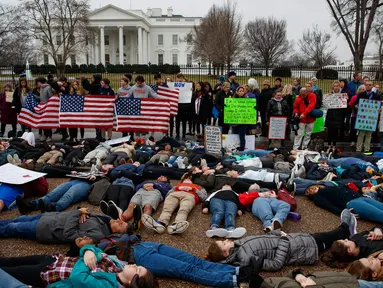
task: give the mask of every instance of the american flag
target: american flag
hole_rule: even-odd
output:
[[[20,113],[18,117],[18,123],[35,129],[48,129],[55,128],[59,127],[59,106],[60,100],[58,96],[54,95],[45,103],[41,103],[35,99],[32,93],[28,93],[23,106]]]
[[[162,99],[168,99],[168,100],[170,103],[171,113],[170,111],[170,116],[176,116],[178,112],[178,104],[179,94],[179,90],[175,89],[168,88],[166,87],[158,86],[157,93]]]
[[[167,133],[169,128],[170,108],[169,100],[164,99],[158,99],[148,98],[136,99],[121,97],[116,102],[116,109],[117,127],[118,131],[129,132],[160,132]]]
[[[60,101],[60,113],[59,122],[61,128],[113,128],[113,114],[114,110],[115,96],[107,95],[62,95]]]

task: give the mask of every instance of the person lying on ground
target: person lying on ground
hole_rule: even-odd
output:
[[[110,152],[111,152],[106,158],[104,161],[104,164],[112,164],[116,163],[119,165],[126,164],[127,160],[132,158],[135,153],[135,149],[134,145],[131,145],[124,143],[122,145],[115,147],[111,148]]]
[[[306,176],[307,179],[313,180],[332,181],[332,180],[337,178],[336,171],[335,169],[328,165],[327,159],[323,158],[320,158],[317,164],[310,161],[308,161],[307,165],[305,165],[307,173]]]
[[[173,154],[171,145],[166,145],[163,150],[158,151],[155,155],[151,157],[149,161],[144,164],[148,165],[152,165],[150,164],[165,166],[165,164],[168,160],[171,155]]]
[[[278,173],[272,173],[265,171],[267,170],[262,170],[258,171],[248,170],[241,174],[237,173],[239,172],[235,170],[230,170],[226,172],[226,174],[233,178],[248,179],[246,180],[253,181],[257,181],[261,183],[274,183],[277,189],[279,189],[282,184],[280,180],[279,175]]]
[[[238,194],[233,191],[230,185],[224,185],[221,189],[213,193],[203,202],[202,207],[202,212],[205,214],[212,213],[212,217],[210,223],[210,228],[206,232],[206,237],[213,237],[215,236],[223,238],[240,238],[246,233],[246,229],[242,227],[236,228],[235,221],[236,215],[241,216],[245,213],[245,208],[239,201]],[[219,228],[221,224],[222,220],[224,220],[224,228]]]
[[[194,184],[187,174],[185,174],[178,185],[174,186],[168,193],[165,199],[162,212],[158,219],[156,220],[149,215],[144,214],[142,218],[143,223],[146,227],[155,231],[160,234],[163,234],[167,230],[168,234],[179,234],[185,232],[189,226],[187,218],[191,210],[200,202],[204,201],[207,197],[207,193],[204,188],[196,184]],[[178,211],[174,222],[170,225],[168,224],[173,213],[178,207]]]
[[[65,212],[48,212],[31,216],[22,216],[12,220],[0,220],[0,238],[8,238],[12,237],[36,240],[40,243],[52,244],[65,243],[70,243],[74,242],[76,238],[87,236],[91,238],[96,242],[105,237],[113,233],[126,233],[128,224],[120,220],[113,220],[107,215],[90,213],[86,208],[79,208],[81,209]]]
[[[383,258],[383,249],[372,254],[367,257],[361,258],[352,262],[348,268],[345,270],[352,275],[357,277],[358,279],[372,281],[383,281],[383,270],[382,266]],[[382,234],[376,237],[382,238]]]
[[[208,254],[207,259],[216,262],[221,262],[236,265],[247,265],[252,257],[256,257],[256,259],[263,259],[262,271],[278,271],[285,266],[313,265],[317,263],[319,259],[319,254],[330,248],[333,243],[337,240],[347,238],[355,233],[354,228],[356,224],[356,219],[346,208],[341,218],[341,225],[334,230],[327,232],[311,234],[301,233],[295,233],[287,234],[279,230],[273,231],[265,235],[255,236],[248,236],[240,240],[232,241],[228,240],[222,241],[217,241],[211,244],[208,250]]]
[[[383,223],[383,203],[373,199],[367,195],[363,195],[352,190],[339,187],[327,187],[315,184],[306,188],[305,193],[308,198],[314,202],[314,204],[335,214],[340,215],[343,209],[352,209],[354,214],[357,214],[361,219],[375,221],[373,222]]]
[[[84,166],[92,164],[97,164],[97,166],[101,167],[101,163],[109,154],[112,147],[108,145],[105,143],[100,143],[95,149],[91,151],[87,154],[86,155],[83,160],[79,160],[78,163],[80,166]]]

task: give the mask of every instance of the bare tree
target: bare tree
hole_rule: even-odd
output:
[[[362,71],[365,51],[372,29],[377,9],[383,5],[383,0],[326,0],[330,9],[331,14],[334,20],[334,25],[335,29],[343,34],[348,44],[354,59],[355,70]]]
[[[247,38],[249,42],[247,48],[249,53],[256,63],[259,63],[265,66],[267,76],[269,68],[279,60],[282,56],[287,54],[291,48],[288,39],[287,41],[286,30],[287,24],[285,20],[278,20],[272,17],[267,18],[261,18],[251,21],[246,25],[245,32],[245,38]]]
[[[379,73],[382,73],[383,65],[383,21],[382,16],[383,18],[383,13],[381,10],[380,13],[377,14],[377,20],[373,28],[373,33],[375,37],[374,37],[378,45],[379,64]],[[383,80],[383,76],[379,78],[382,78]]]
[[[312,30],[308,29],[309,30],[304,31],[302,37],[298,43],[298,47],[299,46],[302,53],[310,60],[311,64],[318,67],[322,67],[330,64],[334,62],[335,58],[334,51],[336,49],[331,47],[331,35],[324,30],[320,30],[319,25],[313,25]]]
[[[89,4],[88,0],[28,0],[26,4],[26,9],[31,35],[41,43],[41,53],[50,55],[53,59],[55,64],[58,68],[57,70],[59,74],[65,72],[65,64],[68,59],[80,51],[84,53],[89,37],[90,30],[87,29],[89,9]]]
[[[190,44],[193,57],[218,65],[227,65],[229,70],[231,65],[238,57],[242,47],[242,30],[241,17],[237,11],[237,7],[235,3],[228,0],[221,6],[213,5],[209,10],[206,16],[202,20],[201,24],[193,28]]]

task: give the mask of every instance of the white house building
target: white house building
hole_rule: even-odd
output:
[[[99,9],[92,11],[89,17],[89,28],[96,32],[97,37],[94,43],[89,43],[87,48],[83,53],[72,55],[66,64],[72,65],[91,64],[146,64],[150,62],[153,64],[191,64],[198,61],[193,61],[192,56],[188,48],[187,39],[187,35],[192,31],[193,27],[200,25],[201,17],[185,17],[181,15],[174,15],[171,7],[168,8],[164,16],[161,8],[149,8],[145,14],[142,10],[125,10],[113,5],[108,5]],[[53,59],[47,55],[42,55],[38,61],[38,64],[54,64]]]

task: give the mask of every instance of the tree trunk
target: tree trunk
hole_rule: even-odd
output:
[[[355,71],[359,71],[362,72],[363,67],[362,62],[363,64],[363,56],[359,55],[357,51],[356,53],[355,51],[354,60]]]
[[[269,69],[269,65],[267,64],[265,65],[265,69],[266,75],[264,76],[268,77],[269,76],[268,73]]]
[[[210,60],[208,66],[208,73],[209,77],[211,74],[212,68],[211,70],[212,66],[211,68],[212,64]]]

